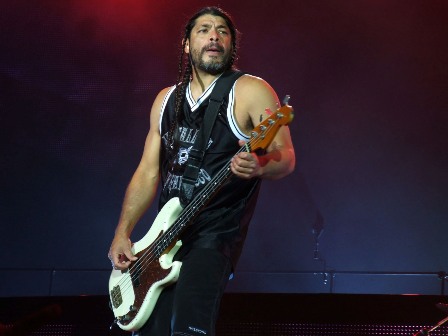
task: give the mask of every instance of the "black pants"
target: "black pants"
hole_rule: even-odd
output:
[[[229,259],[218,251],[211,249],[192,249],[183,258],[178,282],[163,290],[148,321],[134,336],[186,336],[215,335],[215,325],[222,296],[231,272],[231,263]]]

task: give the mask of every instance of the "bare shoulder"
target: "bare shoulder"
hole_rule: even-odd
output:
[[[173,87],[166,87],[160,91],[156,97],[154,102],[153,107],[159,108],[160,109],[167,94]]]
[[[267,115],[264,110],[269,109],[273,111],[277,109],[279,102],[277,95],[274,89],[264,80],[262,78],[250,75],[245,75],[239,78],[235,86],[235,114],[240,127],[246,131],[250,130],[259,122],[260,118],[264,119]]]
[[[259,77],[251,75],[246,74],[237,81],[236,88],[237,91],[243,94],[268,94],[266,95],[275,94],[273,88],[263,79]]]
[[[164,102],[166,98],[168,93],[173,87],[167,87],[163,89],[157,94],[157,95],[153,103],[151,110],[151,115],[150,117],[151,121],[151,125],[157,125],[157,129],[158,127],[159,121],[162,107],[163,103]]]

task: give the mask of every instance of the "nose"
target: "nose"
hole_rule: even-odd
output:
[[[216,29],[212,29],[211,31],[210,29],[210,41],[218,41],[219,39],[219,33]]]

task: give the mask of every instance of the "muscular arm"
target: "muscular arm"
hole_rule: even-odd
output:
[[[259,177],[269,179],[278,179],[287,175],[293,171],[295,166],[295,154],[288,126],[282,126],[267,149],[267,153],[262,156],[258,156],[254,153],[240,153],[233,158],[231,166],[232,172],[239,177],[248,179],[254,177]],[[240,125],[247,134],[258,124],[269,116],[266,109],[273,111],[277,110],[279,104],[277,95],[271,87],[264,81],[259,78],[249,76],[245,76],[237,82],[236,91],[236,100],[235,113]]]
[[[159,131],[159,117],[161,105],[167,89],[160,92],[155,101],[151,110],[150,123],[150,129],[147,136],[141,160],[127,188],[124,199],[121,213],[117,227],[115,231],[115,235],[110,248],[109,257],[114,265],[119,269],[124,269],[128,267],[131,260],[136,260],[131,251],[131,243],[129,238],[136,224],[151,204],[155,196],[159,180],[159,157],[161,142],[161,137]]]

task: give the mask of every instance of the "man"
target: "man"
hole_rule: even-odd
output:
[[[177,282],[163,290],[147,323],[138,331],[136,335],[213,335],[220,302],[224,289],[240,255],[249,222],[255,206],[261,179],[278,179],[292,172],[295,165],[295,155],[288,127],[281,127],[263,155],[243,151],[235,154],[250,138],[250,132],[261,120],[267,118],[269,110],[275,111],[279,105],[276,93],[263,79],[244,74],[235,83],[227,95],[214,124],[194,189],[194,197],[221,168],[230,162],[232,176],[180,236],[182,246],[175,256],[182,264]],[[195,137],[201,125],[211,92],[220,76],[232,68],[236,58],[237,32],[229,15],[217,7],[206,7],[195,14],[186,25],[180,60],[178,86],[163,89],[156,98],[151,109],[150,126],[141,160],[131,180],[126,192],[122,210],[109,253],[114,269],[124,270],[138,259],[132,254],[130,236],[135,225],[154,200],[160,177],[162,188],[159,204],[159,210],[170,198],[181,196],[182,178]]]

